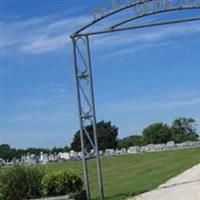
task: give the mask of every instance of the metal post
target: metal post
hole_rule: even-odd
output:
[[[73,44],[74,64],[75,76],[77,92],[78,105],[79,117],[80,127],[81,145],[83,157],[83,165],[85,182],[85,186],[87,191],[87,196],[89,200],[91,196],[90,193],[90,186],[87,165],[87,161],[85,157],[85,152],[86,152],[84,144],[84,139],[88,139],[91,145],[95,152],[96,160],[96,165],[98,178],[98,182],[100,197],[101,200],[105,199],[104,198],[103,182],[102,175],[100,158],[99,153],[97,134],[96,125],[96,119],[95,106],[93,86],[90,51],[89,40],[88,36],[83,37],[72,37]],[[87,121],[89,121],[92,126],[92,132],[93,138],[90,134],[86,128]],[[82,45],[83,45],[81,49],[81,45],[80,41],[83,41]]]
[[[89,40],[88,36],[86,36],[87,48],[88,62],[88,66],[90,77],[89,75],[90,85],[90,92],[91,98],[93,119],[92,123],[93,127],[94,141],[95,145],[96,159],[97,168],[98,180],[100,196],[102,200],[104,199],[103,181],[102,176],[102,172],[100,159],[99,152],[98,143],[96,127],[96,120],[95,103],[94,96],[93,81],[92,74],[91,61],[90,48],[89,44]]]
[[[81,115],[81,100],[80,91],[78,74],[77,57],[76,46],[76,42],[74,38],[72,38],[73,46],[74,65],[75,78],[76,88],[78,103],[79,122],[80,124],[80,133],[81,145],[82,153],[83,169],[84,173],[85,185],[87,195],[87,199],[90,200],[90,190],[89,181],[88,172],[87,161],[85,157],[84,137],[83,134],[83,125]]]

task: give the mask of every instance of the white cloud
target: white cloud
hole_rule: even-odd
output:
[[[122,113],[139,112],[156,110],[175,109],[184,107],[184,108],[192,106],[199,106],[200,104],[200,95],[199,93],[195,94],[190,94],[188,93],[184,95],[183,94],[173,95],[169,97],[163,96],[162,99],[156,98],[147,98],[147,97],[139,99],[133,100],[135,99],[129,99],[107,103],[104,104],[99,106],[101,109],[106,110],[111,113]]]
[[[89,17],[85,16],[70,17],[64,16],[54,16],[48,16],[32,18],[23,20],[14,21],[8,22],[10,23],[2,22],[0,24],[1,29],[0,33],[1,47],[1,52],[7,53],[13,51],[28,54],[38,54],[55,51],[59,49],[63,49],[70,41],[69,36],[70,34],[75,28],[88,21]]]
[[[133,54],[137,54],[136,53],[141,51],[145,49],[160,47],[168,46],[172,43],[170,42],[158,42],[156,43],[152,42],[150,43],[151,42],[141,45],[136,46],[128,48],[123,48],[117,51],[110,54],[110,56],[114,57],[118,56],[129,55],[131,54],[131,57]]]
[[[70,33],[79,27],[91,20],[91,16],[79,16],[69,17],[69,15],[58,15],[46,16],[14,21],[8,22],[10,23],[2,22],[1,21],[0,25],[1,53],[6,53],[14,51],[25,54],[39,54],[57,51],[63,49],[69,45],[70,41],[69,37]],[[190,23],[180,24],[175,26],[173,25],[165,27],[160,27],[155,29],[151,29],[133,32],[125,32],[109,34],[94,37],[91,43],[94,48],[100,47],[104,48],[106,46],[111,48],[117,45],[122,46],[121,50],[124,55],[125,53],[124,49],[133,45],[137,45],[137,51],[144,49],[145,47],[157,42],[163,42],[164,39],[192,34],[196,33],[200,33],[200,22],[192,22]],[[116,48],[109,51],[112,53],[114,52]],[[130,54],[130,51],[127,51],[126,54]]]
[[[175,26],[173,25],[165,27],[160,27],[155,29],[145,30],[147,29],[142,29],[142,31],[130,32],[131,31],[115,34],[111,34],[100,36],[96,36],[96,37],[93,41],[93,46],[99,48],[107,46],[118,46],[118,45],[122,46],[121,50],[124,51],[129,45],[129,47],[135,45],[134,47],[143,49],[144,45],[149,46],[147,45],[151,43],[151,44],[159,42],[163,42],[164,39],[170,39],[175,37],[184,36],[197,33],[200,33],[200,22],[193,22],[189,23],[181,24]]]
[[[45,36],[38,38],[32,38],[31,40],[27,41],[21,46],[19,47],[19,51],[23,52],[27,54],[38,54],[46,52],[50,52],[55,50],[64,48],[64,47],[68,42],[69,41],[65,35],[61,35],[52,37]]]

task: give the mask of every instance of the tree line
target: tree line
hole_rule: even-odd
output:
[[[118,136],[119,130],[117,126],[113,125],[111,121],[105,122],[106,121],[101,121],[97,123],[97,135],[99,147],[100,150],[103,150],[111,148],[117,149],[126,148],[126,149],[132,146],[143,146],[149,144],[155,144],[166,143],[169,141],[173,141],[177,143],[188,141],[195,141],[199,139],[199,135],[197,134],[196,123],[195,119],[191,118],[186,118],[182,117],[174,120],[171,125],[163,123],[157,123],[151,124],[143,130],[142,135],[132,135],[119,140]],[[14,158],[20,158],[28,153],[38,155],[40,154],[40,152],[51,154],[62,152],[69,152],[71,149],[75,151],[81,151],[80,130],[74,134],[73,140],[70,147],[66,146],[62,148],[62,147],[59,148],[55,147],[51,149],[43,148],[37,148],[19,149],[11,148],[8,144],[4,144],[0,145],[0,158],[3,158],[5,160],[11,160]],[[92,129],[93,131],[91,124],[85,128],[90,136],[94,142],[93,134]],[[89,152],[92,148],[92,147],[88,139],[85,138],[84,143],[85,147]]]
[[[101,150],[112,148],[116,149],[127,148],[131,146],[141,146],[149,144],[157,144],[166,143],[170,141],[175,141],[173,142],[179,143],[187,141],[194,141],[198,140],[199,136],[196,129],[196,121],[192,118],[187,118],[181,117],[174,120],[170,126],[164,123],[155,123],[150,125],[143,130],[142,135],[132,135],[119,140],[118,135],[118,127],[114,125],[110,122],[100,121],[97,125],[97,135],[99,147],[100,151]],[[71,148],[77,151],[81,151],[80,131],[77,131],[74,136],[73,140],[71,144]],[[88,151],[92,149],[92,147],[89,141],[85,139],[84,144]],[[92,126],[87,126],[86,129],[90,136],[93,141]]]
[[[196,141],[200,138],[197,132],[196,125],[197,125],[195,120],[191,118],[177,118],[172,122],[171,126],[168,125],[164,123],[155,123],[150,125],[144,129],[141,136],[136,135],[130,136],[120,140],[118,140],[118,148],[127,148],[131,146],[143,146],[149,144],[159,144],[166,143],[170,141],[174,141],[176,143],[181,143],[187,141]]]

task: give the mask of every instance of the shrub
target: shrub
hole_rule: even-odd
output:
[[[57,171],[48,171],[43,178],[42,183],[43,190],[43,194],[46,196],[50,196],[65,195],[69,193],[80,191],[82,189],[83,183],[80,177],[75,173],[71,170],[67,169],[69,170]]]
[[[6,169],[0,173],[0,200],[21,200],[33,198],[40,198],[46,196],[53,196],[64,195],[66,194],[80,191],[82,189],[83,183],[80,177],[75,173],[71,170],[57,171],[42,170],[42,168],[33,166],[29,167],[20,166],[16,166],[9,169]]]
[[[0,199],[13,200],[13,199],[18,200],[33,198],[41,197],[42,193],[41,181],[44,174],[43,170],[37,167],[25,167],[17,166],[6,170],[2,172],[0,179]]]

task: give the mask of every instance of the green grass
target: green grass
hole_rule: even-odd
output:
[[[128,155],[106,158],[102,158],[103,177],[104,181],[105,195],[107,200],[122,200],[127,198],[127,197],[151,190],[155,188],[162,183],[166,181],[170,178],[175,176],[179,174],[198,163],[200,163],[200,148],[196,148],[194,149],[190,149],[170,151],[150,153],[132,155]],[[89,160],[88,165],[90,175],[92,195],[94,199],[98,199],[98,188],[96,182],[96,175],[95,160]],[[63,164],[59,163],[55,164],[51,164],[47,167],[54,168],[57,170],[67,167],[71,167],[77,171],[82,175],[82,163],[79,161],[70,161]]]
[[[200,163],[200,148],[194,148],[192,149],[178,150],[161,152],[149,153],[130,155],[119,156],[107,158],[102,158],[103,177],[104,181],[105,195],[107,200],[121,200],[125,199],[130,196],[154,189],[155,188],[166,181],[170,178],[175,176],[181,173],[187,169],[199,163]],[[82,161],[69,161],[65,163],[53,163],[46,166],[55,170],[60,170],[64,168],[72,168],[83,176],[82,171]],[[96,175],[95,160],[93,159],[88,161],[88,166],[90,174],[91,186],[92,195],[93,199],[98,199],[98,188],[96,179]]]

